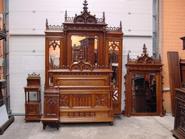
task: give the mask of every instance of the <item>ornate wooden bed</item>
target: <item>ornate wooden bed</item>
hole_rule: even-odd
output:
[[[52,122],[58,123],[81,122],[112,122],[114,114],[121,114],[121,96],[122,74],[122,39],[123,35],[120,21],[120,27],[107,27],[105,20],[105,13],[102,18],[97,18],[88,11],[87,1],[85,0],[83,4],[84,5],[83,10],[80,15],[75,15],[75,17],[68,17],[65,11],[65,21],[62,26],[53,26],[48,24],[46,20],[45,45],[45,83],[44,106],[44,114],[42,118],[45,127],[46,124]]]

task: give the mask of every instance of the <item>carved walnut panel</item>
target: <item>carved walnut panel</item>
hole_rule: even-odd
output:
[[[175,97],[175,115],[174,130],[171,132],[173,132],[173,136],[177,137],[175,138],[184,139],[185,137],[185,92],[184,88],[178,88],[177,90],[176,88]]]
[[[49,117],[58,117],[59,111],[59,96],[57,95],[52,95],[54,96],[50,95],[45,95],[45,96],[44,100],[45,98],[44,104],[45,102],[44,107],[44,112],[46,115],[44,116]]]

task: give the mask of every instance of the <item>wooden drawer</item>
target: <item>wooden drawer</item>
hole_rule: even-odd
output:
[[[90,76],[86,75],[88,76],[75,76],[77,77],[71,76],[64,76],[54,77],[54,86],[102,86],[109,85],[107,83],[108,77],[106,76]]]

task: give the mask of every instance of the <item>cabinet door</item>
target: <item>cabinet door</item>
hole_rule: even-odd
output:
[[[157,80],[156,79],[156,74],[154,73],[134,73],[132,77],[132,81],[131,90],[132,88],[131,97],[131,104],[132,110],[131,108],[132,113],[156,113],[158,112],[157,101],[157,91],[158,86],[156,84]]]
[[[26,111],[26,115],[40,115],[40,103],[38,102],[32,103],[34,102],[30,103],[26,103],[25,105]]]
[[[55,118],[59,117],[59,94],[45,94],[44,107],[44,113],[45,117],[51,118]]]

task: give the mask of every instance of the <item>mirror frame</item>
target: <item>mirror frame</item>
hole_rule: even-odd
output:
[[[80,61],[80,58],[79,59],[78,61],[73,61],[73,49],[72,42],[73,44],[72,40],[73,42],[72,37],[74,36],[85,37],[85,39],[90,37],[94,37],[94,41],[95,43],[95,38],[97,40],[96,44],[94,43],[93,50],[94,51],[90,53],[94,53],[95,47],[95,45],[97,45],[97,59],[98,61],[98,56],[99,42],[98,36],[94,35],[85,35],[81,34],[80,36],[80,34],[76,35],[77,34],[73,35],[75,34],[71,35],[71,41],[70,45],[71,49],[71,59],[72,61],[70,62],[74,63],[72,62],[76,62]],[[85,59],[81,59],[82,60],[88,62],[93,65],[95,65],[95,62],[92,62],[91,59],[89,62],[88,57],[85,57]],[[94,57],[93,61],[95,61],[95,59],[96,57]],[[78,55],[80,56],[80,54]]]
[[[144,43],[143,49],[143,53],[135,59],[131,59],[129,55],[128,55],[126,67],[127,69],[127,73],[125,77],[126,98],[125,113],[126,116],[132,116],[130,115],[137,116],[148,116],[146,115],[155,116],[162,116],[166,113],[165,112],[163,108],[163,103],[162,84],[162,66],[160,56],[159,59],[151,57],[148,56],[147,50],[145,45]],[[149,74],[151,73],[155,73],[156,79],[156,92],[157,108],[156,112],[145,112],[141,113],[135,112],[132,111],[133,107],[132,102],[133,104],[132,91],[132,83],[133,75],[136,74]]]

